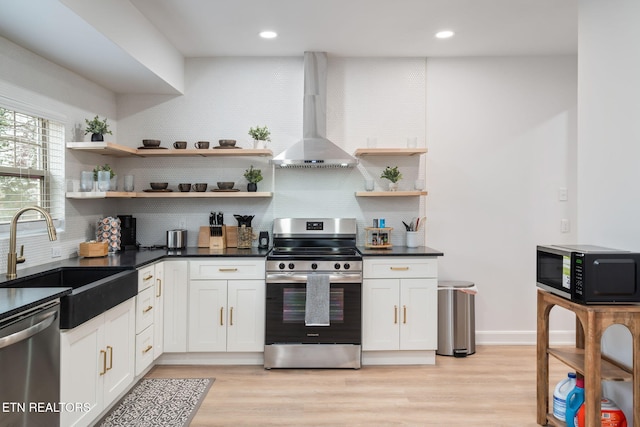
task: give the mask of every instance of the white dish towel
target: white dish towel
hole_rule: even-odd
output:
[[[321,274],[310,274],[307,279],[306,290],[305,319],[305,326],[330,326],[330,279],[329,275]]]

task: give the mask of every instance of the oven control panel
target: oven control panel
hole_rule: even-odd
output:
[[[267,260],[266,265],[266,270],[269,272],[278,272],[293,271],[298,272],[307,271],[324,272],[347,271],[351,271],[358,272],[362,271],[362,261],[356,260],[345,261],[329,260]]]

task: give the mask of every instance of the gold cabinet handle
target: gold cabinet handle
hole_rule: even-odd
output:
[[[395,271],[408,271],[409,269],[409,267],[407,266],[403,267],[390,267],[390,270]]]
[[[406,305],[403,305],[403,323],[406,324],[407,322],[407,309]]]
[[[100,354],[102,357],[102,371],[98,373],[101,376],[105,374],[107,370],[106,367],[106,351],[102,350],[100,350]]]
[[[232,326],[233,326],[233,307],[231,307],[230,310],[230,320],[229,325]]]
[[[143,281],[147,281],[153,278],[153,275],[149,274],[147,276],[143,277]]]
[[[157,290],[156,297],[161,297],[162,293],[162,281],[161,279],[157,279]]]
[[[398,306],[396,305],[394,305],[394,324],[397,324],[398,322]]]
[[[234,272],[238,271],[238,268],[219,268],[219,272]]]
[[[148,345],[143,351],[142,349],[142,353],[145,354],[149,352],[153,347],[152,345]]]
[[[105,369],[105,372],[112,369],[113,367],[113,347],[111,346],[107,346],[107,350],[109,354],[109,367]],[[106,360],[106,355],[105,358]]]
[[[224,308],[222,306],[220,309],[220,326],[223,326],[224,325],[223,320],[223,312]]]
[[[150,305],[148,306],[141,311],[146,314],[147,313],[153,309],[153,306]]]

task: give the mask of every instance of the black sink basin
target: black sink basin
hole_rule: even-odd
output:
[[[60,329],[71,329],[92,318],[104,312],[137,294],[137,270],[118,268],[86,268],[65,267],[7,282],[4,287],[36,288],[51,287],[73,287],[72,293],[61,298]]]

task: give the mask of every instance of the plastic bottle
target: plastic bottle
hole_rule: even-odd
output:
[[[553,395],[553,413],[554,417],[561,421],[565,421],[566,417],[566,399],[569,392],[575,388],[576,384],[576,374],[572,372],[567,374],[567,378],[559,382],[556,386]]]
[[[580,408],[584,402],[584,378],[577,378],[575,388],[568,393],[566,400],[566,411],[565,418],[567,427],[578,427],[577,414]]]
[[[627,427],[627,420],[622,410],[611,400],[604,397],[601,400],[601,427]],[[578,427],[585,427],[585,405],[582,405],[577,415],[578,423]]]

